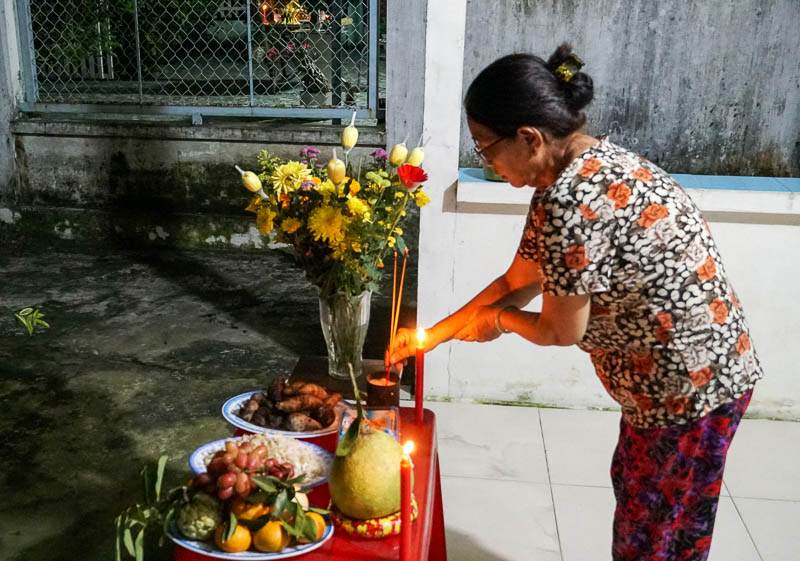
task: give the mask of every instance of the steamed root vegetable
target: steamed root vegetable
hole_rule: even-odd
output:
[[[323,406],[311,412],[311,416],[323,427],[327,427],[331,425],[335,420],[336,416],[333,408],[329,406],[323,405]]]
[[[324,406],[332,408],[340,402],[343,396],[337,392],[329,395],[324,401]]]
[[[317,408],[324,404],[320,398],[310,395],[298,395],[300,396],[291,397],[276,404],[276,408],[286,413],[293,413]]]
[[[303,413],[291,413],[287,418],[286,423],[289,430],[300,432],[314,431],[322,429],[323,427],[320,423]]]
[[[306,383],[301,381],[297,381],[288,385],[284,388],[284,396],[311,395],[320,399],[326,399],[328,396],[328,392],[321,385],[310,383]]]

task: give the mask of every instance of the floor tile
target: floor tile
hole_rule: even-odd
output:
[[[735,498],[735,503],[764,561],[797,561],[800,557],[800,533],[796,530],[800,519],[800,502],[778,501],[759,499]]]
[[[561,561],[550,489],[545,484],[452,477],[442,477],[443,499],[449,561]]]
[[[800,439],[800,423],[792,422],[749,419],[745,418],[739,427],[729,451],[725,472],[725,480],[733,497],[741,497],[800,501],[800,447],[795,445]]]
[[[436,413],[442,475],[472,477],[546,483],[547,475],[538,410],[534,408],[450,403],[429,403],[425,405]]]
[[[603,561],[611,559],[612,526],[615,503],[611,488],[553,485],[557,521],[564,561]],[[758,554],[750,538],[729,497],[721,497],[713,543],[709,561],[759,561]]]
[[[618,438],[620,414],[616,412],[573,410],[541,409],[541,414],[544,438],[551,479],[553,484],[604,486],[611,487],[609,471],[614,450]]]

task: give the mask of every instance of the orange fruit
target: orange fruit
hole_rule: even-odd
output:
[[[324,517],[319,514],[315,512],[306,512],[305,514],[307,518],[313,520],[316,526],[316,535],[313,541],[317,541],[321,539],[324,534],[327,525]],[[300,538],[297,542],[304,543],[308,543],[308,540],[304,538]]]
[[[253,545],[258,551],[274,553],[279,552],[288,546],[290,540],[290,536],[284,527],[277,521],[274,520],[267,523],[254,534]]]
[[[269,513],[270,509],[269,507],[261,503],[250,503],[240,498],[236,498],[231,507],[231,511],[238,519],[247,520],[254,520]]]
[[[249,529],[241,525],[237,525],[232,536],[227,541],[223,541],[223,537],[227,529],[227,524],[217,526],[215,533],[215,543],[222,551],[230,553],[236,553],[248,550],[251,544],[252,538]]]

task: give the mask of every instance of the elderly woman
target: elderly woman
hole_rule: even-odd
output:
[[[605,139],[584,133],[584,107],[593,99],[593,83],[568,45],[561,45],[547,61],[526,53],[506,56],[486,67],[470,86],[464,103],[477,154],[515,188],[535,188],[519,248],[509,268],[464,306],[429,329],[429,348],[453,339],[482,342],[512,333],[538,345],[576,345],[588,354],[604,387],[622,408],[619,439],[610,469],[617,504],[614,520],[613,559],[619,561],[705,561],[710,546],[727,450],[762,371],[749,335],[742,308],[729,281],[709,228],[695,204],[675,180],[653,163]],[[413,333],[402,329],[389,355],[394,364],[413,354]],[[520,309],[541,293],[541,314]]]

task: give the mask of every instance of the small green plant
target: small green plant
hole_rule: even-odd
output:
[[[44,314],[38,309],[30,307],[27,307],[15,313],[15,317],[24,325],[29,335],[32,336],[36,327],[49,328],[50,326],[44,319]]]
[[[155,467],[145,466],[141,472],[144,488],[144,503],[134,505],[124,510],[115,520],[116,538],[116,561],[121,561],[123,557],[123,548],[132,557],[139,561],[144,560],[144,542],[146,529],[158,529],[161,533],[159,544],[163,544],[165,534],[176,513],[177,509],[190,502],[189,489],[184,486],[178,487],[169,491],[166,496],[162,498],[163,477],[168,457],[163,454],[157,461]]]

